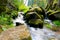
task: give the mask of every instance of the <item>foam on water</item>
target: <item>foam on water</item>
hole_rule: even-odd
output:
[[[23,24],[26,22],[23,20],[23,16],[24,12],[18,12],[18,15],[16,19],[13,19],[13,23],[15,27],[16,26],[16,22]]]
[[[48,40],[48,36],[55,35],[55,33],[50,30],[46,28],[40,29],[38,27],[36,31],[35,28],[31,27],[28,29],[30,29],[31,37],[32,35],[32,40]]]

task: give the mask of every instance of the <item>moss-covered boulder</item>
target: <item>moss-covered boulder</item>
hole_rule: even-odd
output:
[[[56,19],[60,20],[60,15],[59,17],[60,13],[59,2],[58,1],[60,0],[51,0],[53,1],[49,0],[48,5],[47,3],[46,9],[47,15],[50,20],[56,20]]]
[[[43,19],[45,16],[45,10],[41,7],[31,7],[33,8],[29,8],[31,9],[27,11],[26,14],[28,14],[30,12],[35,12],[40,15],[43,15]]]
[[[45,12],[42,8],[38,7],[33,7],[35,8],[31,8],[29,11],[28,10],[26,14],[25,12],[25,17],[27,24],[31,26],[32,27],[39,28],[43,28],[43,21],[45,20],[43,20],[45,16]]]
[[[60,11],[59,10],[55,11],[53,10],[49,10],[47,13],[48,18],[51,20],[60,20]]]
[[[7,29],[7,30],[2,32],[0,35],[0,40],[32,40],[28,29],[26,29],[28,28],[23,25],[19,25],[21,26],[18,26],[14,28]]]

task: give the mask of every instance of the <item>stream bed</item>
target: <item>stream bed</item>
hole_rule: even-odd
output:
[[[23,21],[23,15],[21,15],[21,17],[18,16],[17,20],[14,20],[14,26],[16,22],[18,22],[24,24],[25,24],[25,26],[27,26],[30,32],[32,39],[33,40],[60,40],[60,34],[56,34],[56,32],[51,30],[45,27],[47,26],[43,25],[45,26],[41,29],[39,28],[35,28],[28,26],[30,25],[26,25],[25,21],[24,19]],[[51,21],[52,20],[46,19],[44,19],[44,23],[50,23],[48,24],[53,25]],[[19,22],[19,20],[20,20],[20,21]]]
[[[32,27],[31,26],[30,31],[32,38],[32,40],[60,40],[60,34],[57,34],[51,30],[50,30],[46,28],[41,29],[37,28],[37,30]]]

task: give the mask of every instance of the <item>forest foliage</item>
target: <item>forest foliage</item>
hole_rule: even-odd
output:
[[[5,28],[4,26],[6,25],[11,26],[13,27],[13,22],[12,22],[12,18],[13,16],[17,16],[18,15],[18,12],[23,11],[23,12],[27,12],[31,6],[32,7],[32,6],[35,7],[36,6],[42,7],[43,9],[46,9],[48,13],[49,12],[49,10],[52,10],[53,9],[55,13],[55,10],[59,10],[60,11],[59,7],[57,7],[57,5],[54,5],[59,2],[56,0],[53,1],[53,3],[51,4],[48,3],[49,0],[39,0],[37,1],[37,0],[28,0],[28,6],[25,6],[25,4],[24,4],[24,0],[3,0],[2,1],[0,0],[0,25],[3,25],[3,27],[2,28],[3,30],[6,30],[4,29]],[[52,5],[52,6],[51,6]],[[53,13],[53,12],[52,12]],[[7,28],[7,27],[6,28]]]

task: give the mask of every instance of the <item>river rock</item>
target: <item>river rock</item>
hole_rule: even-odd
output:
[[[28,11],[25,13],[25,18],[28,25],[30,25],[30,27],[41,28],[43,28],[43,20],[45,16],[45,13],[43,9],[39,7],[34,7],[32,8]]]
[[[26,29],[28,28],[23,25],[20,26],[18,26],[14,28],[7,29],[7,30],[2,32],[0,35],[0,40],[31,40],[31,37],[28,29]]]

